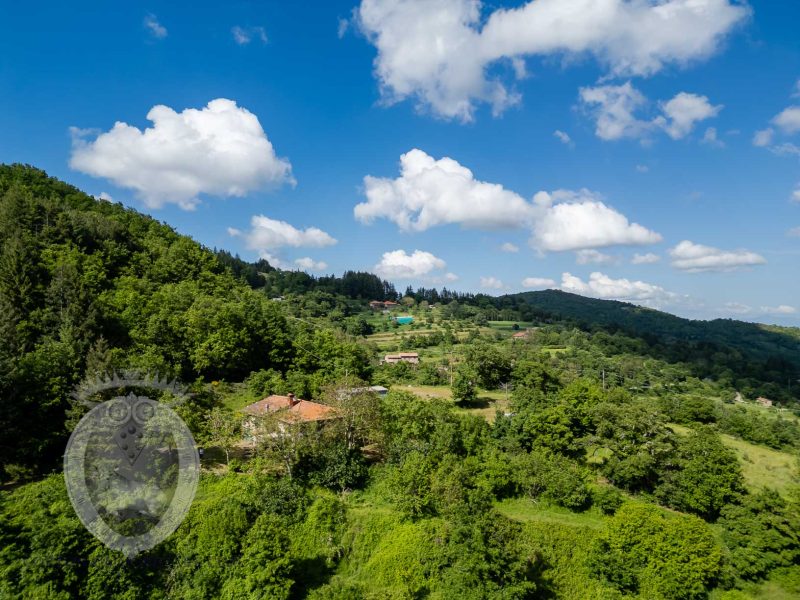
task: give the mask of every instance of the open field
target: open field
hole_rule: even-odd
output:
[[[471,407],[458,407],[458,410],[463,412],[477,415],[482,417],[489,422],[494,422],[497,409],[504,411],[508,409],[509,401],[506,397],[505,392],[497,390],[480,390],[478,393],[478,399]],[[404,385],[397,384],[391,388],[397,390],[407,391],[423,398],[438,398],[452,401],[452,395],[449,386]]]
[[[791,487],[800,484],[800,477],[798,477],[798,457],[788,453],[747,442],[726,434],[721,434],[722,442],[734,451],[739,459],[746,484],[751,491],[758,491],[764,487],[768,487],[776,490],[783,495],[787,494]],[[688,435],[691,430],[687,427],[670,423],[670,428],[680,435]]]
[[[513,520],[521,522],[527,522],[538,521],[573,527],[589,527],[593,529],[601,529],[604,525],[605,518],[597,509],[592,509],[582,512],[573,512],[568,509],[549,504],[545,502],[537,501],[527,498],[512,498],[498,502],[495,506],[500,513]]]
[[[533,323],[529,322],[521,321],[488,321],[488,327],[496,330],[500,330],[515,331],[514,325],[518,325],[518,330],[523,330],[533,326]]]

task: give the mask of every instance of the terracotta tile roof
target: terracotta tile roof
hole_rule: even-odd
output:
[[[296,399],[292,405],[288,396],[272,395],[241,409],[246,413],[254,415],[262,415],[282,410],[281,420],[292,422],[303,421],[307,422],[324,420],[336,417],[336,411],[333,407],[307,400]]]

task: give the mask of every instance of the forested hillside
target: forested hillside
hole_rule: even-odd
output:
[[[329,333],[297,331],[277,305],[239,279],[213,252],[154,219],[117,204],[100,201],[31,167],[0,165],[0,399],[0,466],[45,472],[57,465],[68,433],[66,425],[72,405],[69,396],[74,386],[87,374],[100,374],[115,369],[134,368],[178,377],[183,381],[245,378],[251,371],[270,367],[286,373],[300,367],[306,376],[326,366],[330,377],[349,368],[353,375],[363,375],[367,363],[359,346],[335,341]]]
[[[529,292],[510,297],[515,301],[524,303],[557,319],[571,320],[590,330],[605,330],[611,333],[618,332],[644,341],[642,353],[666,358],[670,360],[693,363],[697,376],[728,380],[741,387],[752,386],[756,382],[770,382],[760,390],[767,396],[800,400],[800,385],[794,385],[800,377],[800,329],[771,327],[729,319],[706,321],[688,320],[666,313],[621,302],[595,300],[555,290]]]
[[[282,271],[206,248],[139,212],[93,198],[28,166],[0,166],[0,597],[15,599],[261,599],[372,600],[422,598],[449,600],[554,598],[763,600],[800,597],[800,423],[789,382],[798,361],[798,332],[728,321],[694,322],[629,305],[548,292],[490,298],[441,290],[398,291],[372,274],[350,272],[339,278]],[[169,539],[129,561],[94,539],[76,518],[60,470],[66,438],[85,410],[69,394],[82,379],[128,368],[178,377],[194,394],[179,410],[204,452],[199,490],[186,519]],[[270,414],[247,420],[241,409],[269,395],[290,393],[323,404],[337,416],[326,423],[285,428]],[[371,311],[368,300],[397,300],[400,306]],[[399,351],[414,360],[384,360]],[[367,385],[390,388],[383,397]],[[775,405],[755,400],[768,392]]]

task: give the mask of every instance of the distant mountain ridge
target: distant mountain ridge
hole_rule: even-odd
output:
[[[619,301],[595,299],[555,290],[546,290],[511,294],[505,297],[513,304],[530,306],[541,314],[556,319],[567,319],[586,329],[602,329],[612,332],[619,331],[644,340],[652,346],[684,346],[690,354],[692,349],[706,351],[710,348],[733,349],[768,370],[788,371],[788,378],[800,379],[800,328],[770,326],[729,319],[691,320],[653,309]],[[786,381],[791,385],[797,381]]]

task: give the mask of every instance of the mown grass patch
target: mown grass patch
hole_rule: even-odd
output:
[[[750,443],[726,434],[720,434],[723,443],[735,452],[740,462],[744,479],[747,487],[750,491],[755,492],[767,487],[777,490],[780,494],[787,496],[791,488],[800,484],[798,457],[789,453]],[[692,430],[688,427],[670,423],[670,428],[679,435],[688,435]]]
[[[574,512],[562,507],[557,506],[541,501],[536,501],[525,497],[507,499],[497,503],[496,507],[499,512],[510,519],[524,523],[533,522],[552,523],[572,527],[586,527],[597,530],[602,528],[606,519],[599,511],[592,509],[581,512]]]
[[[497,410],[504,411],[508,410],[511,395],[501,390],[480,390],[476,401],[468,406],[457,406],[457,411],[477,415],[485,419],[489,422],[494,422]],[[422,398],[434,398],[452,401],[452,394],[449,386],[434,386],[411,384],[395,385],[392,389],[408,391]]]

